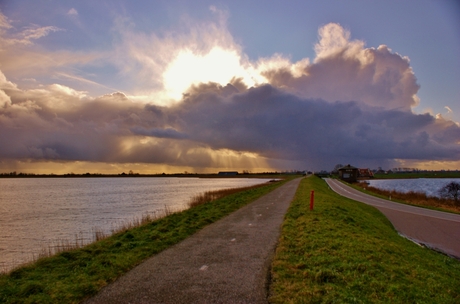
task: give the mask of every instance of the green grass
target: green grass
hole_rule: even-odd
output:
[[[269,183],[265,186],[256,188],[233,194],[209,203],[201,204],[190,209],[166,217],[144,225],[118,233],[106,239],[81,248],[61,253],[52,257],[43,258],[28,266],[21,267],[8,274],[0,275],[0,303],[77,303],[95,294],[102,288],[149,257],[179,242],[211,223],[212,223],[280,186],[284,181],[274,183]]]
[[[302,181],[285,218],[279,243],[272,266],[270,293],[270,303],[460,303],[460,261],[421,247],[399,236],[389,221],[375,208],[340,196],[331,191],[323,180],[316,177],[309,177]],[[309,210],[310,190],[315,190],[315,207],[313,211]]]

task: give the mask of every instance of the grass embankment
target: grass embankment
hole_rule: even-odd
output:
[[[280,186],[285,182],[268,183],[261,187],[257,187],[234,193],[209,203],[201,204],[197,201],[206,202],[197,197],[192,204],[196,206],[182,212],[173,214],[138,227],[127,230],[82,248],[60,253],[55,256],[40,259],[31,265],[19,268],[7,275],[0,275],[0,303],[77,303],[97,293],[100,289],[149,257],[181,241],[201,229],[205,226],[212,223]]]
[[[406,193],[399,192],[392,190],[385,190],[370,186],[365,183],[355,183],[349,186],[351,186],[358,190],[365,189],[367,194],[375,195],[375,196],[386,199],[390,199],[397,202],[417,206],[438,210],[456,213],[460,213],[460,202],[455,202],[455,200],[435,197],[431,196],[427,196],[425,193],[421,192],[410,191]]]
[[[460,262],[456,260],[417,245],[399,236],[390,223],[378,210],[370,206],[342,197],[330,190],[324,181],[315,176],[302,180],[284,221],[280,240],[272,266],[272,282],[270,286],[270,302],[278,303],[460,303]],[[315,190],[315,204],[314,211],[309,210],[310,190]]]

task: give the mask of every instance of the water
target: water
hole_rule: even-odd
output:
[[[0,272],[5,271],[36,258],[44,250],[67,241],[75,242],[77,240],[86,243],[93,241],[95,230],[107,233],[118,227],[148,214],[152,215],[164,213],[165,207],[171,210],[180,210],[186,208],[191,197],[206,191],[249,186],[266,182],[266,179],[222,178],[210,179],[188,178],[137,178],[4,178],[0,179]]]
[[[410,191],[418,192],[422,192],[429,196],[439,197],[438,190],[444,186],[448,183],[454,181],[460,183],[460,178],[420,178],[418,179],[404,179],[372,180],[368,180],[371,186],[381,189],[386,190],[394,190],[398,192],[406,193]]]

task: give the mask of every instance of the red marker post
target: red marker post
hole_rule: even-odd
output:
[[[314,204],[314,190],[311,191],[310,204],[310,210],[313,210]]]

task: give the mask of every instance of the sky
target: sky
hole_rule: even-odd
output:
[[[375,168],[460,169],[460,2],[452,0],[415,0],[235,1],[179,0],[157,1],[106,1],[0,0],[0,172],[51,173],[119,173],[131,170],[139,173],[216,172],[225,170],[257,172],[296,170],[331,170],[338,164]]]

